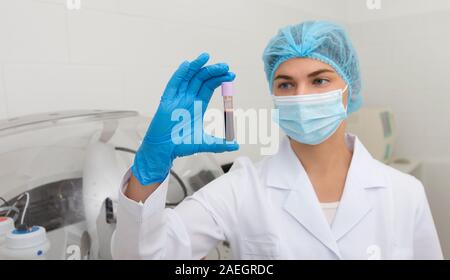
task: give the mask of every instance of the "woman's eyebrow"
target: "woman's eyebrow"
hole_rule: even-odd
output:
[[[278,75],[274,78],[274,80],[281,79],[292,80],[294,79],[290,76],[286,75]]]
[[[319,75],[323,73],[329,72],[334,73],[334,71],[327,69],[322,69],[315,71],[309,74],[308,73],[308,77],[314,77]]]
[[[336,73],[332,70],[328,69],[320,69],[318,70],[313,72],[309,74],[308,75],[309,79],[310,77],[314,77],[320,75],[320,74],[329,72],[330,73]],[[278,79],[294,80],[293,77],[286,75],[277,75],[274,79],[274,81]]]

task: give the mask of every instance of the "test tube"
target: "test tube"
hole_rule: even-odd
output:
[[[223,82],[221,88],[222,88],[222,92],[224,107],[225,137],[226,141],[233,141],[235,138],[234,128],[233,105],[233,96],[234,92],[233,83],[231,82]]]

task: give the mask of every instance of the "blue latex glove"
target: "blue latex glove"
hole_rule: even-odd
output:
[[[229,66],[223,63],[205,66],[210,57],[205,52],[192,62],[184,61],[170,79],[162,96],[156,113],[153,118],[141,145],[137,152],[132,169],[134,175],[143,186],[163,181],[170,171],[174,158],[190,155],[201,152],[212,152],[216,153],[239,150],[239,145],[235,142],[227,142],[223,139],[206,134],[203,130],[203,117],[214,90],[224,82],[234,81],[235,74],[229,71]],[[190,119],[172,120],[173,114],[178,108],[190,113]],[[194,112],[202,112],[194,117]],[[198,110],[200,104],[203,110]],[[193,110],[196,105],[197,110]]]

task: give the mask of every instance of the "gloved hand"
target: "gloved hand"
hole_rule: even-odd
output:
[[[239,150],[239,145],[235,142],[227,142],[223,139],[206,134],[203,130],[203,117],[214,90],[224,82],[234,81],[235,74],[229,71],[228,65],[221,63],[203,67],[209,59],[209,54],[204,53],[192,62],[184,61],[175,72],[168,83],[162,96],[156,113],[153,118],[141,145],[137,152],[132,169],[134,175],[143,186],[163,181],[170,171],[174,158],[186,156],[201,152],[212,152],[216,153]],[[191,117],[178,120],[178,116],[185,116],[187,112]]]

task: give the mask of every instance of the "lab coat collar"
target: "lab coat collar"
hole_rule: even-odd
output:
[[[366,188],[383,187],[388,185],[386,178],[379,170],[378,164],[355,136],[346,134],[346,143],[353,151],[352,159],[347,176],[343,194],[331,229],[323,213],[317,196],[305,170],[293,151],[287,137],[282,141],[278,154],[274,155],[269,164],[266,182],[267,186],[290,191],[284,203],[283,208],[311,233],[316,238],[331,250],[341,259],[341,256],[336,242],[347,233],[365,217],[372,209],[366,192]]]
[[[347,180],[350,175],[357,177],[357,181],[362,188],[386,187],[390,185],[390,182],[384,173],[380,172],[380,163],[375,160],[360,141],[357,136],[347,133],[345,136],[347,145],[353,152],[351,163],[348,173]],[[272,156],[267,171],[266,184],[267,186],[281,189],[291,189],[298,188],[293,179],[295,177],[297,178],[306,173],[301,163],[298,159],[291,147],[288,137],[284,137],[281,142],[279,148],[278,153]],[[298,174],[293,176],[293,174]]]

